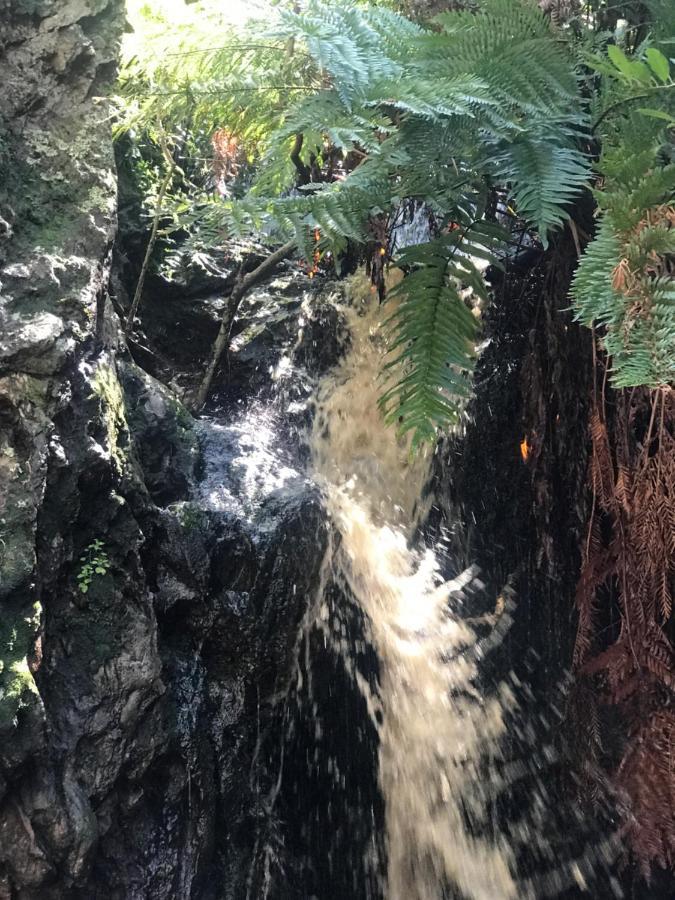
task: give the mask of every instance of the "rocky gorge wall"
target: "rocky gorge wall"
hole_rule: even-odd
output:
[[[210,499],[233,472],[237,437],[226,436],[205,462],[205,434],[168,390],[135,363],[122,339],[108,290],[116,217],[116,188],[107,104],[102,99],[114,74],[124,14],[120,0],[28,0],[0,3],[0,460],[0,899],[11,900],[62,898],[241,898],[246,896],[252,850],[267,818],[265,799],[278,774],[275,735],[301,617],[319,570],[325,539],[324,517],[315,491],[299,476],[286,494],[271,487],[248,518]],[[268,370],[285,339],[289,309],[297,313],[301,303],[289,281],[271,290],[283,336],[250,349],[245,366]],[[311,326],[296,353],[306,361],[312,356]],[[207,333],[217,325],[215,303],[204,303]],[[198,486],[210,465],[208,490]]]

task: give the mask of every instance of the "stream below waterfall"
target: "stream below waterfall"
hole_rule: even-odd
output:
[[[528,709],[528,687],[507,671],[493,684],[481,668],[510,625],[511,600],[508,590],[488,601],[477,571],[459,567],[448,539],[430,536],[426,524],[434,499],[428,488],[433,454],[410,455],[407,442],[384,424],[377,408],[383,347],[377,331],[383,312],[360,275],[353,277],[347,299],[336,294],[330,301],[339,313],[342,350],[337,363],[316,380],[297,360],[305,318],[298,316],[298,330],[269,371],[269,386],[236,413],[203,421],[204,471],[201,500],[207,507],[251,521],[264,532],[276,503],[318,488],[324,501],[328,533],[317,587],[307,604],[294,652],[294,672],[276,703],[283,705],[282,730],[256,751],[256,766],[267,753],[269,790],[260,800],[262,822],[257,829],[245,900],[366,900],[443,900],[517,900],[587,896],[597,872],[609,868],[616,854],[613,839],[581,821],[572,809],[561,817],[551,775],[555,763],[554,732],[565,687],[551,690],[551,710]],[[598,897],[621,897],[618,883],[608,875]],[[570,827],[579,839],[568,841]]]

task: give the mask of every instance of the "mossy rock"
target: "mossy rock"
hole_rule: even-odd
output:
[[[198,531],[196,530],[207,532],[211,524],[209,514],[198,503],[187,501],[173,503],[169,510],[175,516],[183,530],[187,532]]]
[[[102,361],[98,366],[92,380],[93,390],[101,402],[101,417],[105,424],[107,438],[108,450],[120,474],[124,472],[126,460],[125,446],[128,442],[129,429],[127,422],[124,393],[118,378],[114,364]]]
[[[0,729],[13,723],[19,710],[29,705],[34,698],[38,696],[38,690],[28,664],[28,658],[33,648],[39,625],[41,610],[40,605],[37,601],[27,613],[8,614],[4,613],[0,622]]]

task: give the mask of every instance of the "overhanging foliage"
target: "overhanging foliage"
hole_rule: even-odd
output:
[[[668,122],[667,104],[672,84],[666,55],[646,44],[634,60],[611,42],[610,57],[602,47],[610,36],[588,38],[597,26],[590,17],[585,31],[557,28],[531,0],[485,0],[471,9],[444,13],[422,26],[384,7],[339,0],[330,4],[311,0],[290,9],[281,4],[276,20],[252,23],[240,30],[216,31],[213,16],[173,37],[171,50],[156,44],[150,60],[130,60],[123,80],[127,127],[152,131],[171,123],[184,135],[180,144],[184,157],[211,156],[209,142],[215,133],[233,159],[232,172],[246,162],[254,166],[248,179],[206,179],[207,190],[190,190],[171,207],[174,220],[191,231],[187,246],[195,253],[228,239],[264,234],[281,243],[292,237],[308,259],[318,250],[337,259],[350,241],[387,251],[387,224],[404,201],[427,205],[436,226],[430,243],[393,260],[412,268],[405,290],[407,316],[396,313],[389,319],[393,353],[382,405],[390,419],[420,444],[457,417],[479,331],[445,329],[445,358],[455,360],[452,379],[435,364],[432,347],[422,339],[430,313],[422,299],[442,270],[442,295],[461,299],[461,288],[469,284],[481,296],[482,274],[452,271],[455,243],[440,237],[457,224],[494,218],[494,194],[500,190],[546,244],[591,178],[591,117],[603,124],[595,133],[620,153],[635,122],[628,122],[623,138],[618,136],[613,108],[622,109],[623,101],[646,95],[650,106],[640,114],[642,130],[650,133],[651,162],[639,152],[631,155],[636,192],[660,183],[660,204],[667,207],[669,168],[659,169],[658,156]],[[636,241],[610,223],[614,214],[607,206],[600,232],[580,268],[574,299],[582,321],[602,326],[618,384],[662,384],[672,377],[673,312],[670,277],[654,278],[649,263],[655,253],[670,254],[671,242],[666,212],[645,231],[639,218],[653,203],[642,198],[631,227]],[[600,164],[608,205],[613,177],[611,155],[605,151]],[[635,297],[637,271],[648,273],[640,282],[651,298],[645,305]],[[209,160],[191,180],[202,185]],[[624,191],[627,167],[615,179]]]

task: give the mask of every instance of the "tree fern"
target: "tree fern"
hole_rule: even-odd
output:
[[[341,122],[340,143],[358,145],[370,155],[377,153],[381,137],[364,138],[369,118],[355,110],[369,106],[386,114],[398,111],[395,128],[401,138],[435,143],[434,131],[446,123],[459,132],[462,141],[446,147],[447,157],[437,163],[448,165],[471,145],[494,154],[500,141],[511,168],[505,175],[520,186],[535,181],[542,169],[542,156],[549,151],[548,143],[535,156],[536,143],[526,144],[522,139],[547,123],[551,142],[566,145],[556,163],[562,164],[554,193],[549,182],[545,202],[525,204],[534,224],[544,232],[564,217],[562,206],[578,188],[588,167],[580,153],[575,155],[569,140],[570,125],[582,121],[574,73],[538,8],[517,0],[488,0],[477,13],[450,13],[442,16],[443,33],[429,32],[386,10],[370,8],[366,16],[352,4],[311,4],[301,13],[285,13],[281,30],[271,34],[293,37],[304,43],[334,90],[323,94],[319,110],[311,97],[294,107],[292,130],[327,135],[333,122]],[[390,175],[397,179],[401,174],[394,165]],[[409,168],[415,168],[415,159],[411,153]],[[287,124],[279,134],[289,134]],[[324,116],[323,125],[315,113]],[[408,150],[403,139],[398,144]]]
[[[455,417],[457,398],[465,393],[477,324],[459,297],[462,284],[484,293],[480,272],[468,259],[491,251],[496,232],[480,222],[489,186],[500,184],[514,193],[520,213],[545,237],[566,218],[566,207],[589,175],[585,158],[575,148],[573,133],[585,124],[573,63],[537,6],[527,0],[484,0],[476,10],[446,13],[429,29],[384,8],[336,0],[332,4],[311,0],[298,11],[281,10],[277,22],[259,24],[256,39],[278,49],[263,51],[247,77],[252,88],[263,88],[265,79],[283,80],[290,87],[285,104],[272,83],[261,108],[264,135],[255,129],[256,108],[237,94],[235,81],[244,77],[233,45],[189,67],[190,91],[232,90],[228,98],[217,103],[219,123],[234,133],[256,133],[256,175],[248,195],[241,199],[203,198],[189,224],[196,241],[260,230],[285,242],[290,235],[305,252],[315,251],[314,232],[320,231],[320,248],[339,251],[348,240],[371,241],[373,220],[387,221],[405,200],[426,203],[440,221],[472,223],[421,248],[405,250],[402,262],[412,271],[397,293],[400,304],[390,318],[389,333],[393,344],[383,405],[390,420],[400,419],[416,445]],[[328,171],[337,156],[341,162],[326,184],[316,180],[293,191],[292,147],[302,169]],[[290,45],[302,79],[287,58]]]

